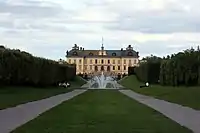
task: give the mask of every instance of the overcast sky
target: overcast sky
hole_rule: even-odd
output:
[[[87,49],[100,49],[102,35],[104,38],[105,49],[122,49],[131,44],[135,50],[140,52],[140,56],[152,55],[162,56],[180,51],[192,47],[196,47],[200,42],[200,0],[0,0],[0,43],[10,48],[15,48],[27,51],[34,55],[57,60],[60,58],[65,59],[65,52],[70,49],[75,43]]]

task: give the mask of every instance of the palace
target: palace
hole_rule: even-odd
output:
[[[139,62],[139,52],[136,52],[131,45],[127,45],[129,46],[125,49],[122,48],[118,50],[105,50],[103,44],[100,50],[85,50],[84,48],[80,47],[76,44],[75,44],[70,51],[67,51],[66,54],[67,59],[67,63],[72,64],[76,64],[76,73],[78,74],[82,74],[93,75],[101,73],[102,71],[106,74],[112,75],[123,74],[128,74],[128,67],[131,66],[138,66]]]

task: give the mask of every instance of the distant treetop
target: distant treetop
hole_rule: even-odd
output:
[[[0,45],[0,49],[7,49],[4,47],[6,46]]]

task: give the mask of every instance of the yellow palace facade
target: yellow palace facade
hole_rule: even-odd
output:
[[[85,50],[84,48],[80,47],[76,44],[72,48],[71,50],[66,52],[67,62],[67,63],[72,64],[76,64],[76,73],[78,74],[82,74],[93,75],[100,74],[103,70],[104,74],[114,75],[121,74],[128,74],[128,67],[131,66],[138,66],[139,62],[139,52],[136,52],[131,45],[127,45],[129,46],[125,49],[113,50],[105,50],[103,44],[100,50]]]

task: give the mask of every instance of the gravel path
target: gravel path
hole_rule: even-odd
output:
[[[37,117],[44,112],[60,104],[65,101],[70,99],[86,91],[87,90],[74,90],[74,91],[64,94],[62,94],[45,99],[37,101],[31,102],[24,104],[19,105],[15,107],[2,110],[0,110],[0,133],[8,133],[20,126]]]
[[[150,107],[158,111],[167,117],[175,121],[181,125],[186,127],[191,130],[195,133],[200,133],[200,111],[195,110],[191,108],[182,106],[177,104],[171,103],[163,100],[159,100],[152,97],[142,95],[134,92],[130,90],[118,90],[122,93],[133,99],[137,100],[137,101]]]

